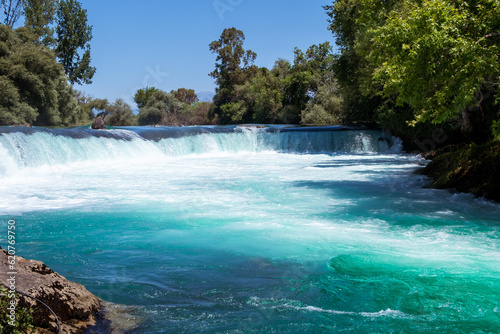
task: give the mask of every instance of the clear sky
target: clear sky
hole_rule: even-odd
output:
[[[327,16],[322,6],[332,2],[325,0],[187,0],[182,1],[158,0],[131,1],[127,0],[79,0],[87,11],[89,24],[93,26],[93,38],[91,42],[92,65],[98,68],[92,84],[74,87],[96,98],[108,98],[111,102],[120,97],[135,107],[133,96],[137,89],[147,86],[153,86],[166,91],[183,87],[193,89],[198,93],[215,91],[214,80],[207,75],[214,69],[216,56],[210,52],[208,46],[212,41],[217,40],[225,28],[236,27],[244,32],[246,39],[243,47],[257,53],[256,65],[271,68],[278,57],[292,61],[294,46],[305,51],[311,45],[329,41],[334,46],[333,36],[327,29]]]

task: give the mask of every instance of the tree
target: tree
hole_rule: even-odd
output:
[[[3,24],[4,24],[12,28],[21,16],[23,13],[23,0],[0,0],[0,4],[3,15]]]
[[[370,28],[369,33],[374,46],[365,53],[375,67],[374,79],[382,85],[384,97],[394,96],[398,105],[407,104],[412,108],[414,116],[413,124],[428,122],[438,124],[454,119],[462,118],[462,130],[469,132],[476,132],[488,126],[495,125],[498,118],[498,107],[492,107],[492,102],[498,94],[500,71],[500,1],[480,0],[469,2],[463,2],[447,0],[431,0],[420,2],[400,1],[397,10],[392,10],[385,24]]]
[[[30,30],[23,27],[18,29],[14,32],[11,28],[5,25],[0,25],[0,124],[7,125],[22,123],[33,123],[37,125],[70,125],[79,122],[82,113],[74,97],[75,93],[68,83],[63,67],[58,64],[52,51],[47,47],[36,45],[37,37]]]
[[[152,94],[147,103],[139,112],[139,125],[174,124],[178,115],[184,108],[186,106],[176,99],[173,95],[160,90],[157,90]]]
[[[191,105],[199,101],[197,96],[194,90],[192,89],[179,88],[177,91],[172,90],[170,93],[171,94],[178,100],[183,103],[185,103],[189,105]]]
[[[100,116],[104,119],[109,113],[108,111],[109,107],[109,103],[108,99],[92,98],[90,98],[87,105],[88,111],[89,109],[92,116],[92,119]]]
[[[134,96],[134,101],[137,105],[139,109],[143,108],[147,103],[149,99],[158,89],[154,87],[148,87],[141,89],[137,90],[137,91]]]
[[[136,117],[133,113],[131,107],[122,99],[117,99],[114,103],[108,106],[106,110],[108,115],[105,118],[105,123],[112,126],[129,126],[136,125],[137,122]]]
[[[215,79],[217,84],[216,93],[214,97],[214,102],[217,107],[220,117],[223,122],[231,122],[231,116],[224,113],[234,108],[234,103],[238,102],[238,97],[236,93],[236,87],[242,84],[249,78],[255,74],[256,68],[252,66],[257,56],[253,51],[244,49],[243,45],[245,37],[242,31],[234,28],[225,29],[218,40],[212,42],[209,46],[211,52],[217,54],[215,70],[208,75]],[[233,104],[232,106],[222,107],[226,105]],[[234,112],[229,113],[234,115]]]
[[[334,86],[324,84],[318,87],[314,97],[308,104],[301,114],[301,124],[340,124],[342,121],[342,115],[341,100],[339,96],[336,92]]]
[[[197,102],[189,108],[184,116],[184,123],[187,125],[209,125],[216,124],[216,120],[211,117],[213,113],[215,107],[213,103],[207,102]]]
[[[89,43],[92,38],[92,26],[87,25],[87,15],[86,10],[82,8],[80,3],[75,0],[61,0],[57,12],[57,25],[56,29],[57,39],[57,46],[55,50],[58,58],[62,65],[71,83],[86,84],[90,84],[95,73],[96,69],[90,65],[91,60]],[[80,50],[84,52],[80,56]]]
[[[282,107],[282,98],[280,86],[280,79],[266,68],[261,68],[256,76],[245,82],[245,84],[238,86],[237,90],[239,95],[245,103],[243,110],[243,114],[232,115],[237,118],[232,121],[238,122],[275,123],[279,116],[279,111]]]
[[[40,39],[41,44],[48,46],[52,46],[55,44],[54,33],[54,29],[49,26],[54,22],[57,9],[57,0],[24,0],[25,26],[33,31]]]
[[[373,66],[362,53],[371,47],[372,43],[367,32],[370,28],[381,25],[398,0],[335,0],[332,5],[324,6],[330,22],[328,29],[333,33],[339,52],[333,65],[335,76],[339,91],[343,98],[344,120],[348,122],[374,122],[376,118],[376,110],[385,102],[380,97],[381,87],[372,85]]]

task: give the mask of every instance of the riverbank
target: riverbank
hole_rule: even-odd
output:
[[[476,196],[500,202],[500,176],[497,171],[500,171],[500,142],[491,142],[483,145],[473,144],[450,145],[425,155],[426,158],[432,160],[420,173],[433,178],[432,187],[440,189],[455,189],[460,192],[472,193]]]

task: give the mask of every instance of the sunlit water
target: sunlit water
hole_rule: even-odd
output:
[[[142,322],[131,333],[497,333],[500,328],[500,205],[467,195],[423,188],[428,180],[412,173],[426,163],[416,156],[399,152],[397,141],[378,131],[300,130],[211,128],[135,128],[96,132],[88,130],[39,130],[0,128],[0,218],[1,224],[0,245],[5,249],[7,219],[16,219],[19,255],[44,261],[48,266],[70,279],[83,284],[92,292],[106,301],[132,306],[129,311]]]

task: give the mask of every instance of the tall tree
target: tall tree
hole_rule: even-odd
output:
[[[233,27],[225,29],[218,40],[212,42],[209,46],[210,51],[217,54],[215,70],[208,75],[216,80],[217,87],[214,102],[218,109],[219,116],[223,122],[233,122],[231,114],[234,114],[234,109],[237,105],[230,105],[238,102],[238,98],[236,91],[236,87],[242,84],[257,71],[253,64],[257,56],[255,52],[243,48],[245,37],[242,31]]]
[[[49,26],[54,22],[57,9],[57,0],[24,0],[25,27],[29,28],[39,37],[41,44],[48,46],[52,46],[55,44],[54,33],[54,29]]]
[[[87,14],[86,10],[82,8],[80,3],[75,0],[60,0],[57,16],[57,25],[56,29],[57,37],[57,46],[55,50],[58,58],[62,64],[71,83],[86,84],[92,83],[92,79],[96,71],[95,67],[90,66],[91,59],[90,52],[90,41],[92,38],[92,26],[87,25]],[[80,55],[81,51],[84,54]]]
[[[154,87],[147,87],[140,89],[138,89],[134,96],[134,101],[137,105],[139,109],[143,108],[148,102],[150,98],[158,89]]]
[[[3,15],[3,19],[2,20],[4,24],[12,28],[19,19],[23,13],[23,0],[0,0],[0,4]]]
[[[193,89],[179,88],[179,89],[175,91],[173,90],[169,93],[171,94],[178,100],[183,103],[185,103],[189,105],[191,105],[199,101],[197,96],[194,90]]]
[[[343,97],[345,121],[349,122],[362,121],[372,122],[376,120],[375,112],[384,101],[380,98],[380,87],[372,85],[373,66],[362,53],[371,47],[372,43],[368,36],[368,29],[382,24],[390,11],[399,0],[335,0],[331,5],[323,6],[329,18],[330,24],[328,28],[333,34],[340,53],[334,65],[334,71],[340,93]]]

